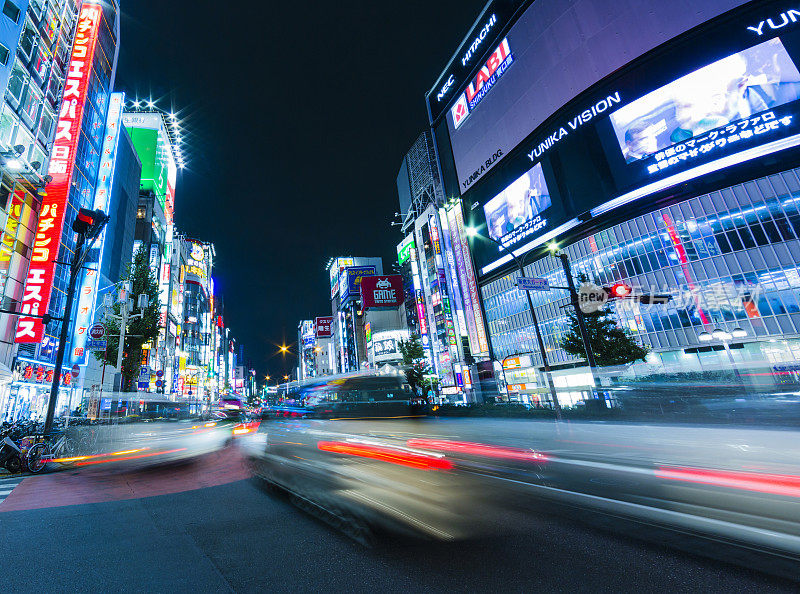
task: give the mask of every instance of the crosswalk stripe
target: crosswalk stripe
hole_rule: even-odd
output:
[[[8,490],[6,490],[0,491],[0,496],[11,494],[10,493],[14,490],[12,489]]]

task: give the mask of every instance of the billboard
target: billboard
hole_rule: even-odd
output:
[[[339,279],[342,270],[346,267],[354,265],[354,257],[339,257],[334,259],[333,260],[329,269],[330,275],[330,286],[331,292],[330,291],[331,300],[339,292]]]
[[[140,189],[146,191],[152,191],[165,212],[168,225],[172,224],[174,208],[174,196],[177,174],[177,167],[163,117],[160,112],[136,112],[123,114],[123,122],[132,140],[136,151],[142,163],[142,172],[140,184]]]
[[[452,79],[440,79],[427,96],[432,125],[443,128],[451,146],[460,192],[464,193],[508,156],[526,137],[577,96],[638,57],[691,29],[747,2],[743,0],[706,0],[693,4],[690,10],[677,10],[673,4],[659,0],[642,0],[623,9],[610,0],[584,0],[580,2],[549,2],[515,3],[501,15],[492,2],[475,24],[487,24],[493,14],[498,18],[470,55],[469,67],[454,73],[452,61],[442,75],[453,73]],[[475,42],[472,30],[464,43]],[[582,108],[573,112],[570,117],[584,114]],[[755,23],[771,15],[767,10]],[[466,53],[463,46],[459,50],[463,59]],[[575,125],[585,123],[581,117]],[[442,100],[437,99],[444,89]],[[589,111],[589,119],[596,116]]]
[[[444,112],[457,94],[458,90],[466,83],[488,49],[496,45],[496,41],[512,19],[513,15],[525,4],[525,0],[490,0],[456,51],[442,74],[426,95],[430,120],[434,121]]]
[[[327,338],[332,336],[332,332],[333,316],[324,316],[322,317],[316,317],[315,322],[315,333],[317,338]]]
[[[403,285],[403,280],[401,275],[380,275],[378,276],[369,276],[363,277],[360,285],[363,309],[376,308],[394,308],[400,306],[404,302]]]
[[[404,340],[408,340],[408,332],[400,330],[392,330],[375,333],[372,338],[372,361],[376,363],[395,360],[394,361],[402,359],[402,354],[400,350],[400,342]]]
[[[355,298],[360,296],[360,285],[363,277],[375,275],[377,271],[375,266],[352,266],[344,269],[340,275],[340,296],[342,303],[349,298]]]
[[[656,173],[669,167],[669,159],[662,167],[663,157],[659,160],[652,158],[661,151],[669,152],[670,157],[676,155],[683,161],[689,158],[690,149],[701,146],[696,139],[706,137],[714,141],[714,150],[732,142],[738,142],[747,127],[740,123],[757,114],[800,99],[800,73],[778,37],[747,49],[729,55],[679,78],[631,102],[610,114],[613,129],[626,163],[648,159],[648,172]],[[722,129],[717,135],[711,134],[714,129]],[[695,139],[696,143],[686,144],[689,139]],[[762,124],[775,119],[765,120],[762,115]],[[754,133],[755,125],[749,131]]]
[[[124,93],[111,93],[110,97],[100,158],[93,208],[109,213],[110,207],[109,201],[111,194],[124,98]],[[78,306],[73,335],[71,360],[72,364],[84,365],[86,361],[86,345],[88,337],[88,328],[92,324],[97,294],[98,273],[94,270],[85,270],[78,299]],[[105,227],[96,241],[101,247],[104,243],[106,231]],[[96,267],[101,270],[103,250],[99,249],[100,257]]]
[[[102,11],[100,6],[85,4],[80,11],[62,96],[62,104],[52,148],[48,174],[53,178],[46,186],[47,193],[42,202],[37,229],[20,309],[24,313],[41,315],[47,312],[53,285],[55,262],[58,258],[62,231],[81,128],[89,78],[91,74]],[[41,343],[44,333],[44,326],[40,318],[19,317],[14,341],[21,343]]]
[[[741,8],[723,19],[704,25],[661,49],[657,55],[637,60],[576,99],[528,137],[470,193],[468,223],[480,232],[470,245],[479,275],[486,275],[512,259],[491,238],[520,255],[596,217],[636,201],[674,200],[716,190],[726,178],[707,174],[735,166],[761,172],[777,152],[786,151],[787,158],[795,158],[797,151],[787,152],[800,144],[800,18],[776,29],[752,25],[764,21],[762,14],[780,8],[780,2],[766,2]]]
[[[414,238],[413,234],[409,234],[397,247],[398,261],[399,266],[403,264],[410,259],[411,255],[411,250],[413,250],[415,246]]]

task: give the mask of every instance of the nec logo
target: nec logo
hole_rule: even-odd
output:
[[[445,83],[442,88],[437,95],[437,101],[440,102],[449,91],[451,87],[455,80],[454,75],[451,74],[447,81]]]

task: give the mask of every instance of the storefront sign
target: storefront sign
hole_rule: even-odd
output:
[[[114,172],[124,98],[124,93],[112,93],[109,99],[109,105],[102,147],[93,207],[108,213]],[[82,365],[86,363],[86,353],[88,334],[87,328],[95,308],[97,289],[98,275],[95,270],[86,270],[81,285],[78,300],[78,306],[72,342],[72,361]],[[100,247],[99,251],[100,257],[96,265],[97,270],[102,268],[103,244],[106,232],[105,227],[94,244]]]
[[[58,255],[68,196],[80,134],[88,83],[91,73],[102,10],[99,6],[86,4],[81,8],[67,72],[48,173],[53,179],[46,187],[47,194],[43,199],[27,277],[20,308],[22,312],[40,315],[47,312],[53,285],[55,265]],[[15,339],[19,343],[40,343],[44,334],[44,326],[40,318],[19,317]]]
[[[316,317],[315,322],[315,329],[317,338],[327,338],[332,336],[332,326],[333,320],[332,316],[326,316],[322,317]]]

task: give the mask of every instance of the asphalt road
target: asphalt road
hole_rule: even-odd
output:
[[[648,591],[661,592],[734,591],[739,592],[796,591],[798,585],[752,571],[580,524],[564,517],[528,517],[519,521],[517,533],[453,544],[385,540],[368,550],[245,478],[237,453],[226,450],[187,465],[124,473],[70,471],[26,478],[0,506],[0,535],[3,545],[0,591],[9,592],[246,592],[260,590],[275,592],[399,592]]]

